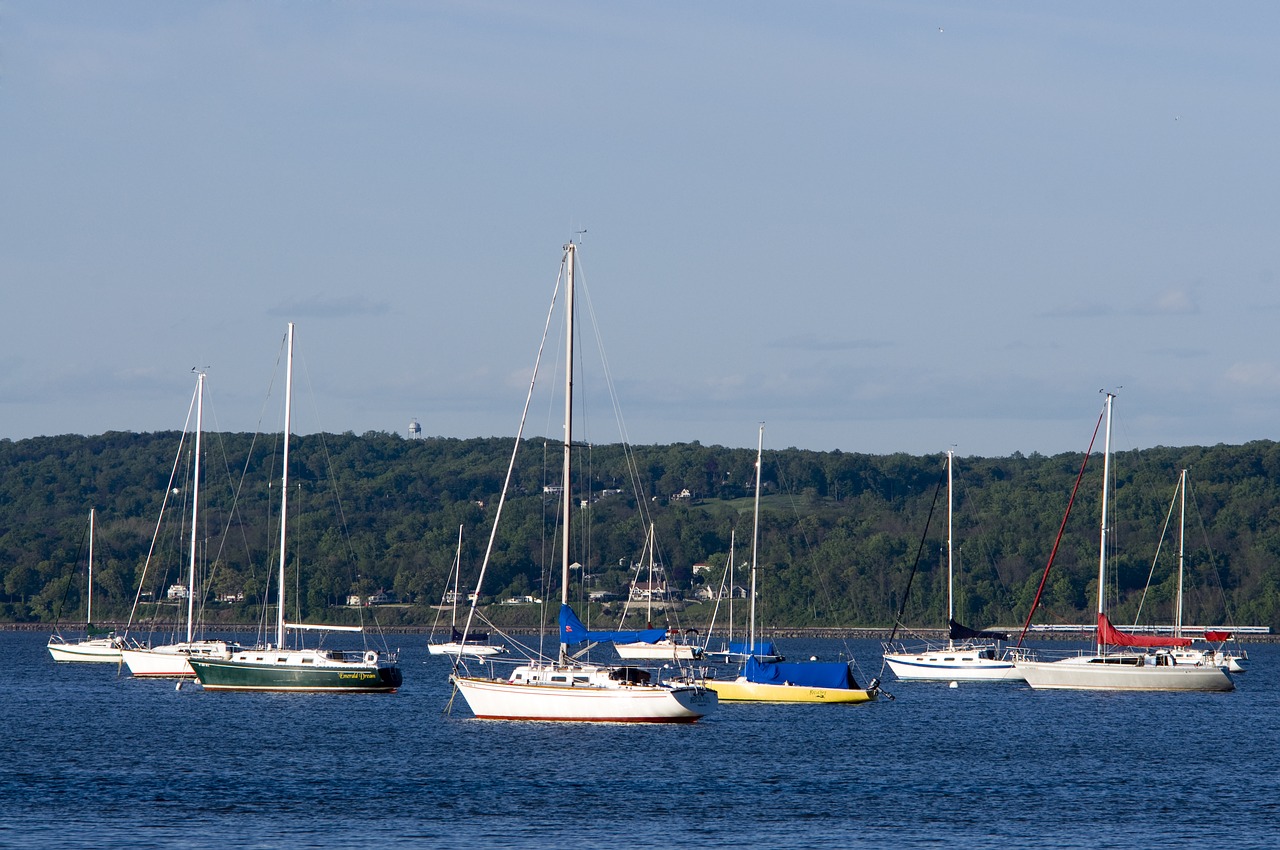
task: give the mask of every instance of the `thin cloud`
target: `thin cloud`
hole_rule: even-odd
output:
[[[358,316],[385,315],[391,310],[386,302],[374,301],[363,296],[353,295],[349,296],[330,297],[320,296],[292,300],[278,305],[268,310],[268,316],[287,318],[345,318]]]
[[[1280,389],[1280,366],[1273,362],[1256,362],[1239,362],[1232,365],[1227,369],[1224,376],[1227,382],[1235,385],[1254,389],[1275,390]]]

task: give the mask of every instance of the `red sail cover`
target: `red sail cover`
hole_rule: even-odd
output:
[[[1131,647],[1183,647],[1191,645],[1192,640],[1188,638],[1169,637],[1153,635],[1136,635],[1120,631],[1113,626],[1105,614],[1099,614],[1098,623],[1098,643],[1107,645]]]

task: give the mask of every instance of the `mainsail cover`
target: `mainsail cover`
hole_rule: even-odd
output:
[[[974,630],[951,619],[949,623],[949,638],[953,641],[976,640],[988,640],[1009,641],[1009,635],[1003,632],[988,630]]]
[[[625,643],[656,643],[666,637],[666,628],[661,628],[630,631],[600,631],[588,630],[569,605],[563,603],[559,615],[560,639],[563,644],[572,644],[587,641]]]
[[[1116,646],[1149,648],[1160,647],[1181,647],[1190,646],[1193,641],[1189,638],[1170,637],[1154,635],[1140,635],[1123,632],[1114,627],[1105,614],[1100,613],[1098,620],[1098,643],[1107,645]]]
[[[753,657],[747,660],[742,674],[750,682],[758,684],[770,684],[843,689],[857,689],[857,684],[847,663],[841,662],[762,662]]]
[[[736,655],[770,658],[779,657],[780,655],[773,641],[763,641],[757,640],[753,646],[750,641],[734,642],[729,642],[729,653]]]

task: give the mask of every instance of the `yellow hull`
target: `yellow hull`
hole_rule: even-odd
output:
[[[832,703],[853,704],[874,701],[875,695],[871,690],[861,689],[827,688],[779,684],[761,684],[749,682],[742,678],[730,681],[708,680],[704,683],[709,688],[716,691],[721,701],[773,702],[778,703]]]

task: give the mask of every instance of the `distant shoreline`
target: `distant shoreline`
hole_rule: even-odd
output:
[[[892,629],[886,628],[845,627],[794,627],[764,629],[761,637],[773,639],[862,639],[889,641]],[[1064,630],[1060,627],[1053,632],[1031,631],[1027,639],[1039,641],[1092,641],[1094,629]],[[944,641],[948,635],[943,629],[914,629],[906,633],[899,630],[896,640],[907,643],[918,641]],[[50,632],[54,629],[50,623],[0,623],[0,631],[37,632]],[[384,634],[432,634],[432,626],[414,626],[398,625],[369,630]],[[1238,637],[1237,642],[1263,644],[1280,643],[1280,634],[1248,633]],[[257,631],[257,624],[219,624],[210,632],[253,633]],[[555,629],[541,630],[529,627],[501,628],[505,634],[519,635],[555,634]],[[123,631],[126,623],[99,623],[100,628]],[[994,630],[1007,632],[1012,636],[1020,631],[1020,627],[1002,627]],[[79,624],[65,627],[72,632],[82,628]]]

